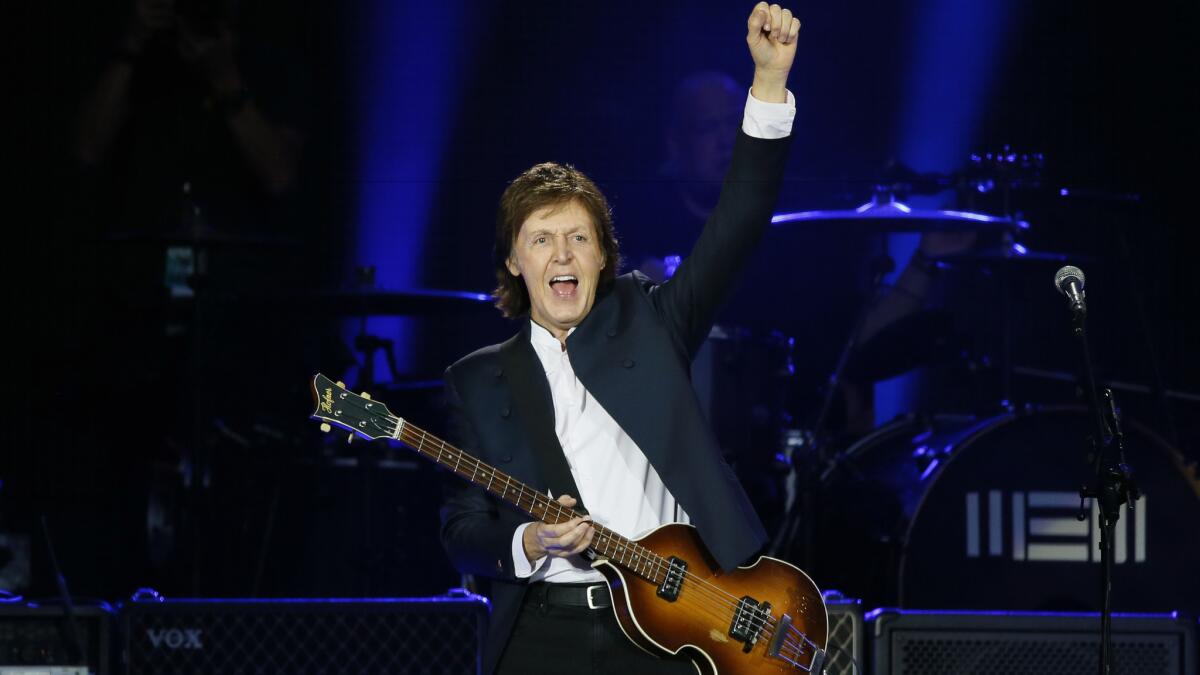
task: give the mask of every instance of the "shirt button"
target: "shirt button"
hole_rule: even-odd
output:
[[[510,417],[510,409],[506,407],[501,410],[500,415],[502,418],[506,418],[506,419]]]
[[[618,332],[614,329],[609,329],[606,334],[610,338],[615,338]]]
[[[635,365],[635,361],[631,359],[624,359],[621,363],[622,366],[626,368],[631,368]]]

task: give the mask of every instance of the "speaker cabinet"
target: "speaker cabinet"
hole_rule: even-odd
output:
[[[124,639],[125,672],[131,675],[198,675],[202,674],[253,675],[264,673],[344,673],[477,674],[489,609],[488,601],[480,596],[461,593],[445,597],[384,599],[203,600],[138,601],[126,604],[121,611]]]
[[[824,669],[825,675],[861,675],[864,671],[864,633],[863,612],[860,600],[843,597],[838,591],[826,591],[824,595],[829,619],[829,635],[826,663]]]
[[[873,633],[872,656],[874,675],[1012,675],[1092,675],[1098,671],[1100,615],[1092,613],[967,612],[902,610],[887,609],[870,612],[867,617]],[[1113,614],[1113,675],[1193,675],[1198,672],[1194,623],[1175,614]]]
[[[54,673],[58,675],[106,675],[110,672],[110,661],[112,612],[105,605],[80,605],[73,608],[74,622],[78,630],[82,654],[76,654],[71,646],[71,627],[61,606],[45,606],[30,604],[0,603],[0,673]]]

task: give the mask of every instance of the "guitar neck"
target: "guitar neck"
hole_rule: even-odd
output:
[[[549,497],[418,427],[400,418],[394,418],[390,421],[397,426],[393,437],[417,452],[532,517],[548,524],[559,524],[584,514],[563,506]],[[601,525],[593,523],[596,531],[590,548],[597,554],[618,563],[642,577],[656,583],[660,583],[667,567],[666,560],[642,546]]]

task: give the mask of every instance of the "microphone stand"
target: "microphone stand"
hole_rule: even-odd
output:
[[[1098,507],[1102,572],[1100,590],[1101,628],[1099,675],[1110,675],[1112,658],[1111,611],[1111,585],[1115,528],[1119,518],[1121,505],[1127,503],[1131,511],[1139,495],[1131,470],[1125,462],[1123,438],[1117,406],[1111,389],[1105,388],[1101,393],[1097,391],[1086,331],[1086,309],[1081,306],[1072,306],[1073,333],[1080,343],[1081,364],[1080,369],[1093,427],[1090,437],[1091,455],[1089,459],[1093,469],[1092,483],[1081,487],[1079,520],[1086,520],[1085,499],[1095,499]],[[1111,462],[1116,453],[1116,463]]]

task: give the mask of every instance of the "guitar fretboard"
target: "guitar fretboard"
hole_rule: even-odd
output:
[[[388,417],[395,430],[391,436],[461,477],[471,482],[534,518],[549,524],[559,524],[584,514],[565,507],[547,496],[418,427],[394,416]],[[638,544],[597,523],[592,523],[596,531],[590,548],[599,555],[618,563],[643,578],[658,584],[663,582],[669,561]]]

